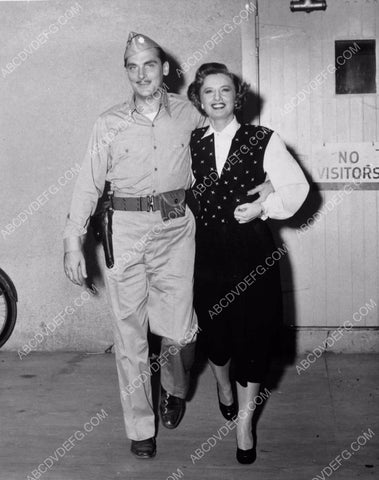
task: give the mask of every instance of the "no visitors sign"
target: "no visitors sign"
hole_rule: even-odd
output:
[[[312,176],[315,183],[319,184],[320,188],[332,190],[342,188],[345,184],[354,183],[357,189],[379,189],[379,143],[368,142],[364,143],[331,143],[323,145],[313,150],[312,157]]]

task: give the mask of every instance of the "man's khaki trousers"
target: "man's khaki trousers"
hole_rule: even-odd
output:
[[[163,222],[160,212],[143,212],[115,211],[113,215],[113,242],[115,267],[106,270],[106,278],[108,299],[113,312],[116,360],[124,418],[127,436],[133,440],[141,440],[155,436],[155,420],[152,402],[151,374],[161,368],[161,385],[170,394],[184,399],[188,391],[189,370],[192,365],[197,327],[197,319],[193,309],[193,275],[195,248],[195,221],[191,212],[187,207],[185,216]],[[158,359],[150,364],[147,337],[149,326],[152,333],[162,337],[161,353]]]

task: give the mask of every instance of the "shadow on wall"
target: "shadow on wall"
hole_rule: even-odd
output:
[[[238,120],[244,123],[254,124],[254,122],[259,116],[263,108],[264,101],[262,97],[252,90],[250,89],[246,96],[242,113],[239,116]]]
[[[83,245],[83,250],[85,258],[88,278],[86,280],[86,287],[94,284],[103,287],[104,285],[104,281],[102,271],[98,261],[98,257],[97,255],[98,249],[102,248],[101,243],[96,237],[93,230],[91,223]],[[103,251],[100,251],[101,255],[104,255]]]
[[[184,78],[184,74],[179,76],[177,72],[181,71],[180,65],[174,56],[166,52],[167,59],[169,63],[170,67],[168,76],[164,77],[164,82],[167,87],[167,91],[171,93],[175,93],[180,94],[185,84]]]
[[[297,355],[297,333],[295,328],[288,327],[296,327],[296,321],[297,315],[295,297],[295,287],[292,268],[289,255],[283,255],[280,260],[280,269],[282,282],[283,298],[284,316],[276,342],[273,348],[274,356],[277,360],[266,385],[270,388],[276,388],[284,371],[285,365],[293,364]],[[298,230],[305,223],[320,209],[322,202],[322,198],[319,190],[316,184],[314,184],[311,174],[303,163],[298,153],[292,148],[287,145],[287,149],[301,167],[311,187],[310,191],[304,203],[297,213],[290,219],[278,221],[272,220],[267,220],[273,235],[277,247],[283,246],[283,240],[281,236],[281,229],[285,227]],[[248,123],[256,124],[264,104],[264,99],[254,91],[250,90],[247,95],[242,114],[239,120]],[[296,251],[292,254],[296,255]]]
[[[265,385],[270,390],[277,388],[283,375],[287,365],[291,365],[295,363],[298,352],[297,349],[297,334],[296,323],[297,315],[295,297],[296,293],[292,267],[289,254],[285,254],[279,259],[282,288],[283,308],[283,317],[279,331],[273,348],[275,361],[268,377]],[[272,232],[276,246],[283,247],[284,243],[281,234],[281,229],[285,227],[298,230],[310,218],[318,211],[322,203],[322,199],[318,187],[314,184],[310,174],[302,163],[297,153],[291,148],[287,146],[288,150],[301,167],[310,185],[310,191],[302,206],[292,218],[285,220],[268,220],[270,228]],[[296,250],[291,254],[296,257]]]

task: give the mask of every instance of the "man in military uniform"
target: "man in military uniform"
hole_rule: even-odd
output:
[[[191,186],[191,167],[189,145],[191,131],[203,124],[201,116],[187,100],[162,88],[164,76],[169,73],[169,65],[160,46],[145,35],[130,33],[125,52],[125,67],[133,92],[131,100],[108,109],[96,121],[82,167],[76,183],[64,235],[65,252],[64,265],[66,274],[73,283],[82,285],[87,275],[82,246],[89,221],[104,190],[105,181],[109,182],[113,197],[112,208],[114,266],[104,271],[108,298],[113,313],[116,360],[127,436],[132,440],[131,451],[140,458],[150,458],[156,454],[155,427],[149,370],[148,329],[162,337],[161,364],[161,380],[162,390],[160,408],[162,422],[168,428],[175,428],[183,416],[188,385],[188,374],[192,363],[197,326],[197,320],[193,308],[193,271],[195,247],[195,219],[188,207],[167,217],[167,210],[177,203],[183,205],[183,192]]]

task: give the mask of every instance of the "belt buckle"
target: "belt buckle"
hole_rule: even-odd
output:
[[[147,198],[147,210],[148,212],[153,211],[154,213],[154,197],[153,195],[149,195],[145,198]]]

